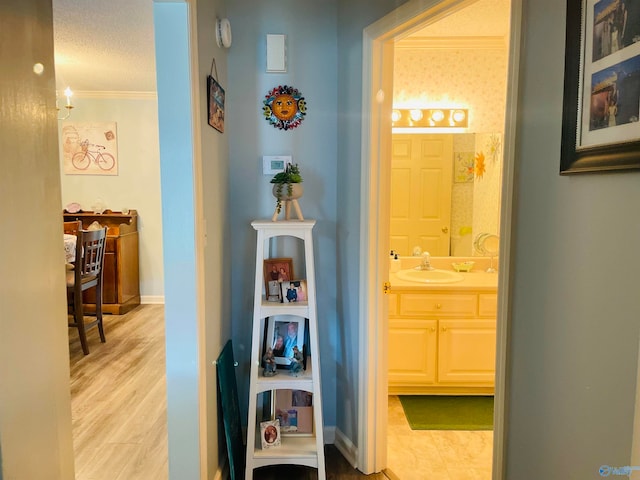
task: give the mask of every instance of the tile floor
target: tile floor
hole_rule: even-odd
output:
[[[423,431],[411,430],[406,419],[400,402],[397,396],[389,396],[388,421],[388,468],[385,472],[392,480],[491,480],[493,439],[493,431]]]

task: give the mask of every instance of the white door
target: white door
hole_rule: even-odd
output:
[[[412,255],[413,249],[417,246],[435,256],[448,256],[450,251],[451,194],[452,188],[453,154],[453,134],[393,134],[392,141],[390,224],[390,248],[402,255]]]

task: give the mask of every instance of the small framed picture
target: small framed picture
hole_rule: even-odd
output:
[[[281,291],[281,297],[283,303],[292,303],[307,302],[307,289],[305,280],[296,280],[292,281],[284,281],[280,283]]]
[[[298,347],[299,351],[304,353],[305,325],[305,319],[294,315],[281,315],[268,318],[267,333],[266,341],[267,347],[271,347],[275,356],[276,366],[281,366],[288,367],[291,363],[294,353],[293,348]]]
[[[293,278],[293,263],[292,258],[271,258],[264,260],[264,270],[265,292],[267,300],[269,301],[282,302],[280,283],[284,281],[289,281]]]
[[[278,447],[281,445],[280,428],[280,423],[279,419],[274,419],[276,420],[266,421],[260,423],[261,439],[262,449],[266,449]]]
[[[211,76],[207,76],[208,102],[208,122],[210,126],[222,133],[224,133],[224,114],[225,92],[218,82]]]

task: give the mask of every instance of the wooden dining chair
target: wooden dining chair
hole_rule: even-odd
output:
[[[68,323],[69,327],[74,327],[78,329],[82,350],[86,356],[89,352],[87,342],[86,331],[93,326],[98,326],[101,342],[106,342],[103,326],[102,304],[103,288],[103,269],[107,227],[99,230],[77,230],[76,259],[74,269],[67,272],[67,295],[73,320]],[[85,323],[82,293],[86,290],[96,287],[96,319]]]
[[[80,220],[75,220],[77,221],[73,221],[63,222],[64,230],[64,234],[78,235],[77,234],[77,232],[82,228],[82,224]]]

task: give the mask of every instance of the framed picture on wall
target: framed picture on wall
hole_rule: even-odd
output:
[[[640,0],[567,0],[566,46],[561,158],[560,173],[567,174],[587,172],[640,169],[640,26]]]
[[[219,84],[210,74],[207,78],[208,102],[208,124],[223,134],[224,132],[224,114],[225,92],[223,88]]]

